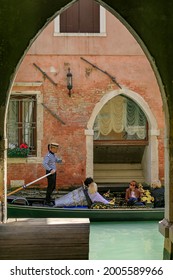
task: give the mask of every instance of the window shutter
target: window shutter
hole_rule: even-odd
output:
[[[73,33],[78,31],[75,30],[78,30],[79,18],[79,2],[77,2],[74,4],[60,15],[60,32],[63,33],[67,32],[69,33]]]
[[[100,32],[99,19],[99,11],[100,9],[99,4],[92,0],[85,1],[87,0],[81,0],[80,3],[80,28],[79,32],[86,33],[84,32],[91,33],[96,33]]]
[[[63,33],[99,33],[100,31],[100,5],[94,1],[92,0],[80,0],[74,4],[60,15],[60,32]]]

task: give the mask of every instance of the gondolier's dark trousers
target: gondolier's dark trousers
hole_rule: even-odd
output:
[[[48,176],[47,178],[48,184],[46,196],[46,203],[50,203],[51,201],[51,195],[53,191],[56,187],[56,171],[55,173]],[[46,174],[50,173],[50,171],[46,171]]]

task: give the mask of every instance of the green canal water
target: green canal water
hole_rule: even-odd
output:
[[[89,259],[92,260],[163,260],[163,255],[164,237],[159,233],[158,228],[158,221],[131,221],[129,222],[91,222],[90,227],[90,242]]]

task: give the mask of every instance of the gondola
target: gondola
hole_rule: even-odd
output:
[[[128,206],[124,204],[115,203],[111,204],[104,204],[97,202],[93,203],[88,195],[88,191],[82,186],[69,192],[61,197],[55,198],[52,202],[51,208],[44,204],[44,198],[34,198],[12,195],[22,188],[22,187],[8,194],[7,199],[7,218],[87,218],[91,221],[124,221],[147,220],[145,221],[154,220],[162,220],[164,217],[164,208],[153,208],[152,205],[144,205],[140,206],[138,205]],[[50,175],[44,175],[44,176],[40,178]],[[34,182],[32,182],[27,185],[29,185]]]

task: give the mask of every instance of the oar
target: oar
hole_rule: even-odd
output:
[[[19,188],[7,194],[7,196],[9,196],[23,189],[24,189],[34,183],[52,174],[50,173],[49,173],[45,175],[27,184],[26,184]]]

